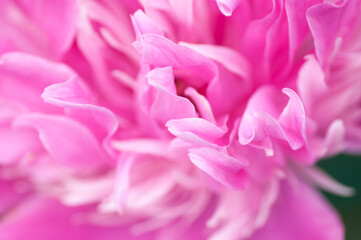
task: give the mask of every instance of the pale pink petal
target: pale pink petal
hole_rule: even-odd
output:
[[[117,166],[115,183],[114,188],[114,200],[116,205],[116,209],[120,212],[124,211],[124,208],[127,200],[127,196],[131,186],[131,181],[130,177],[132,168],[135,163],[135,159],[134,155],[126,154],[121,157],[118,161]]]
[[[234,11],[236,7],[240,4],[241,0],[216,0],[220,10],[225,16],[231,16],[233,11]]]
[[[306,58],[306,62],[304,63],[299,71],[297,85],[299,94],[305,107],[305,110],[310,114],[312,114],[313,104],[327,91],[328,87],[325,81],[325,75],[321,67],[313,55],[308,55]]]
[[[168,143],[164,141],[159,140],[149,139],[144,138],[142,139],[134,139],[130,140],[114,141],[112,144],[113,147],[118,150],[122,152],[128,152],[132,153],[145,154],[154,155],[162,157],[169,157],[171,154],[168,147]]]
[[[325,144],[327,148],[327,155],[331,156],[332,155],[336,154],[344,150],[345,150],[345,126],[342,120],[337,119],[332,122],[327,130],[325,138]]]
[[[341,183],[334,179],[323,170],[321,168],[315,167],[299,167],[296,171],[300,172],[305,179],[306,180],[317,187],[334,194],[341,196],[349,197],[354,195],[355,191],[356,190],[352,188]]]
[[[114,183],[114,174],[110,174],[99,177],[95,177],[90,179],[85,179],[69,178],[64,181],[59,198],[62,203],[70,207],[75,206],[81,206],[83,205],[97,203],[107,197],[108,197],[112,190]]]

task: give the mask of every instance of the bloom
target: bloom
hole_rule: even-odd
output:
[[[0,235],[8,239],[22,239],[39,226],[50,226],[34,232],[33,239],[120,239],[238,239],[343,239],[343,226],[337,214],[314,188],[318,187],[342,195],[350,195],[352,190],[334,181],[314,165],[319,160],[343,151],[359,153],[360,149],[360,57],[359,30],[361,5],[356,1],[319,1],[273,0],[246,1],[222,0],[178,1],[168,0],[116,1],[107,0],[39,1],[30,4],[25,1],[4,1],[1,5],[0,27],[6,34],[0,38],[0,123],[0,168],[6,198],[0,201],[3,218],[0,227]]]

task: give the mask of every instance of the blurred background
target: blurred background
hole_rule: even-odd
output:
[[[324,194],[334,206],[338,211],[343,219],[345,225],[346,231],[346,240],[361,240],[361,156],[340,155],[333,158],[320,161],[319,166],[326,170],[329,174],[342,183],[352,187],[356,190],[355,196],[347,198],[336,196],[331,194],[325,193]]]

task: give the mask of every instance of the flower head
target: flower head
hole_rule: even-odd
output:
[[[361,83],[360,4],[356,1],[333,1],[259,0],[255,1],[225,0],[172,0],[114,1],[110,0],[48,1],[38,0],[31,4],[25,1],[3,1],[0,5],[0,29],[7,34],[0,36],[0,165],[1,181],[6,197],[0,201],[0,214],[5,215],[0,225],[0,235],[8,239],[23,239],[33,229],[53,222],[49,228],[37,230],[32,239],[48,239],[56,236],[60,239],[205,239],[343,239],[343,226],[337,214],[314,188],[318,187],[340,195],[351,195],[353,190],[336,182],[314,165],[321,159],[342,152],[360,153],[361,96],[358,92]]]

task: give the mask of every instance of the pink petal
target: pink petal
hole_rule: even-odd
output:
[[[306,58],[306,62],[304,63],[299,71],[297,85],[299,94],[304,104],[306,110],[310,115],[312,112],[314,102],[317,100],[327,91],[328,87],[325,81],[325,75],[321,67],[313,55],[308,55]]]
[[[34,151],[41,149],[41,144],[38,139],[36,132],[29,130],[23,130],[11,129],[10,127],[6,128],[0,128],[0,163],[5,165],[6,164],[11,164],[15,163],[23,158],[26,154],[30,154]]]
[[[358,16],[360,8],[360,1],[345,0],[338,4],[330,2],[326,2],[315,6],[310,8],[307,12],[307,20],[309,24],[310,29],[314,38],[316,53],[322,67],[328,64],[328,59],[331,55],[332,51],[335,46],[335,42],[337,37],[343,37],[342,29],[350,27],[355,21],[355,18]]]
[[[288,103],[281,114],[279,118],[279,122],[287,137],[291,148],[295,150],[301,148],[304,144],[306,137],[306,118],[304,109],[303,104],[296,93],[292,89],[285,88],[281,91],[287,95],[288,95],[289,99]]]
[[[136,52],[127,47],[133,40],[133,35],[131,31],[131,23],[129,18],[122,18],[118,16],[114,16],[114,13],[101,4],[94,1],[84,1],[79,16],[78,24],[79,24],[76,42],[80,52],[69,59],[72,65],[79,65],[79,56],[83,56],[91,70],[90,75],[88,68],[86,73],[86,80],[90,82],[90,85],[96,88],[100,97],[111,107],[116,108],[127,118],[131,118],[133,113],[132,102],[132,93],[127,86],[118,81],[112,75],[113,70],[120,69],[128,75],[134,77],[136,76],[138,68],[136,62]],[[123,23],[120,28],[116,28],[118,20]],[[94,20],[99,21],[98,27],[93,25]],[[113,51],[115,46],[119,51]],[[121,101],[118,100],[121,95]]]
[[[0,75],[2,75],[1,79],[0,92],[2,97],[20,102],[29,108],[39,111],[47,111],[58,112],[52,107],[42,102],[40,96],[44,88],[52,84],[66,81],[75,74],[70,68],[65,65],[51,62],[41,58],[21,53],[9,53],[1,56],[0,65]]]
[[[290,58],[291,62],[298,51],[308,51],[311,49],[307,49],[307,45],[308,39],[310,32],[306,17],[306,11],[311,7],[323,1],[320,0],[302,1],[295,0],[286,0],[285,3],[285,7],[288,19],[289,31],[289,38]]]
[[[90,206],[78,207],[67,207],[54,200],[41,198],[33,198],[24,202],[19,206],[14,214],[10,214],[4,218],[0,227],[0,236],[8,240],[29,239],[44,240],[52,239],[57,240],[67,239],[72,240],[86,239],[93,240],[115,240],[120,238],[125,239],[153,239],[152,234],[145,235],[136,237],[130,233],[129,228],[122,226],[103,226],[96,223],[89,223],[87,220],[92,209]]]
[[[195,117],[196,115],[195,109],[192,103],[188,99],[181,97],[177,95],[174,80],[173,72],[171,67],[167,67],[153,70],[147,74],[148,84],[154,88],[154,99],[151,104],[150,113],[155,120],[159,121],[163,125],[169,120],[173,119],[177,119],[191,117]]]
[[[247,94],[251,87],[249,80],[250,76],[250,66],[245,58],[237,52],[230,48],[218,46],[202,44],[191,44],[182,42],[180,45],[186,46],[198,52],[208,58],[217,62],[217,73],[210,83],[207,88],[206,95],[216,115],[226,114],[235,109],[240,103],[241,97]]]
[[[1,7],[1,20],[0,27],[1,31],[8,33],[0,37],[0,45],[9,43],[4,52],[15,51],[19,50],[53,59],[59,59],[71,45],[73,41],[76,29],[76,3],[71,0],[67,0],[63,1],[57,0],[51,3],[37,0],[30,2],[22,0],[16,1],[7,1]]]
[[[39,1],[29,2],[25,0],[19,0],[17,2],[25,14],[38,26],[43,30],[45,34],[48,38],[48,48],[50,52],[53,56],[57,57],[70,47],[73,40],[75,34],[76,20],[76,5],[74,1],[70,0],[58,0],[51,2],[44,1]]]
[[[226,129],[223,129],[203,119],[199,118],[186,118],[182,119],[177,119],[171,120],[167,122],[166,126],[171,133],[176,136],[184,140],[197,145],[200,144],[201,146],[206,145],[210,146],[214,142],[221,138],[227,131]]]
[[[78,122],[63,116],[31,113],[27,114],[21,115],[16,118],[14,123],[16,127],[28,127],[33,128],[39,132],[39,138],[45,148],[52,157],[52,158],[63,164],[77,167],[86,166],[92,166],[102,164],[107,164],[108,158],[107,156],[101,148],[98,142],[88,129]]]
[[[165,67],[170,66],[182,76],[186,76],[192,79],[198,79],[192,85],[200,86],[209,81],[215,76],[216,67],[212,61],[195,51],[183,46],[180,46],[165,38],[159,35],[153,34],[143,34],[143,41],[138,41],[134,43],[135,48],[141,53],[143,62],[155,67]]]
[[[118,126],[118,122],[114,114],[110,110],[93,104],[94,98],[92,94],[85,84],[78,77],[73,77],[66,82],[52,85],[46,88],[43,93],[42,96],[45,102],[64,108],[65,114],[82,123],[98,138],[99,142],[108,141],[111,136],[116,130]]]
[[[195,50],[205,56],[217,62],[223,66],[228,70],[234,74],[244,79],[249,80],[250,70],[251,70],[247,59],[238,52],[230,48],[225,47],[216,45],[198,44],[192,44],[184,42],[181,42],[180,45],[186,46],[190,48]]]
[[[248,180],[247,174],[243,171],[243,167],[248,164],[248,161],[244,159],[235,159],[231,157],[216,150],[209,148],[193,148],[189,150],[189,157],[192,162],[198,167],[205,172],[218,181],[228,187],[235,190],[239,190],[245,188],[247,184]]]
[[[137,41],[142,40],[142,35],[148,33],[153,33],[161,36],[163,35],[162,33],[157,26],[152,20],[152,19],[147,16],[142,10],[138,10],[133,14],[132,19],[133,27],[134,27],[136,35],[137,35]]]
[[[250,144],[253,146],[264,149],[268,155],[273,155],[272,139],[287,141],[292,150],[297,150],[304,146],[306,140],[305,131],[305,114],[302,103],[296,93],[290,89],[284,88],[283,92],[289,96],[289,100],[287,104],[280,113],[285,100],[283,96],[278,96],[276,92],[281,93],[276,89],[269,86],[264,86],[257,91],[250,99],[239,127],[239,142],[244,145]]]
[[[243,81],[231,73],[222,66],[218,64],[217,69],[217,74],[212,80],[209,84],[206,90],[206,96],[208,99],[216,116],[225,115],[237,110],[238,107],[242,106],[242,99],[247,93],[248,88]]]
[[[13,208],[17,206],[18,203],[21,203],[22,200],[27,197],[28,194],[31,193],[31,188],[30,183],[29,183],[23,179],[19,181],[15,180],[8,180],[0,178],[0,190],[1,188],[0,197],[1,198],[0,205],[0,213],[3,217],[4,216],[8,213],[10,213]],[[4,171],[5,169],[0,167],[0,171]]]
[[[308,186],[301,182],[297,182],[299,188],[295,189],[288,184],[284,182],[278,199],[272,209],[271,214],[266,224],[252,236],[248,240],[256,240],[267,239],[270,235],[274,239],[292,239],[299,240],[303,239],[318,240],[339,240],[344,239],[344,229],[340,218],[335,211],[320,194]]]
[[[185,95],[191,98],[197,108],[198,111],[202,118],[212,123],[216,123],[216,121],[210,104],[206,97],[205,97],[197,92],[198,91],[191,87],[190,87],[184,90]]]
[[[276,139],[285,140],[286,138],[285,134],[277,121],[267,113],[262,112],[260,113],[253,113],[253,116],[245,113],[240,124],[238,134],[239,138],[239,142],[243,145],[250,145],[264,150],[267,156],[272,156],[274,153],[273,147],[272,138]]]

